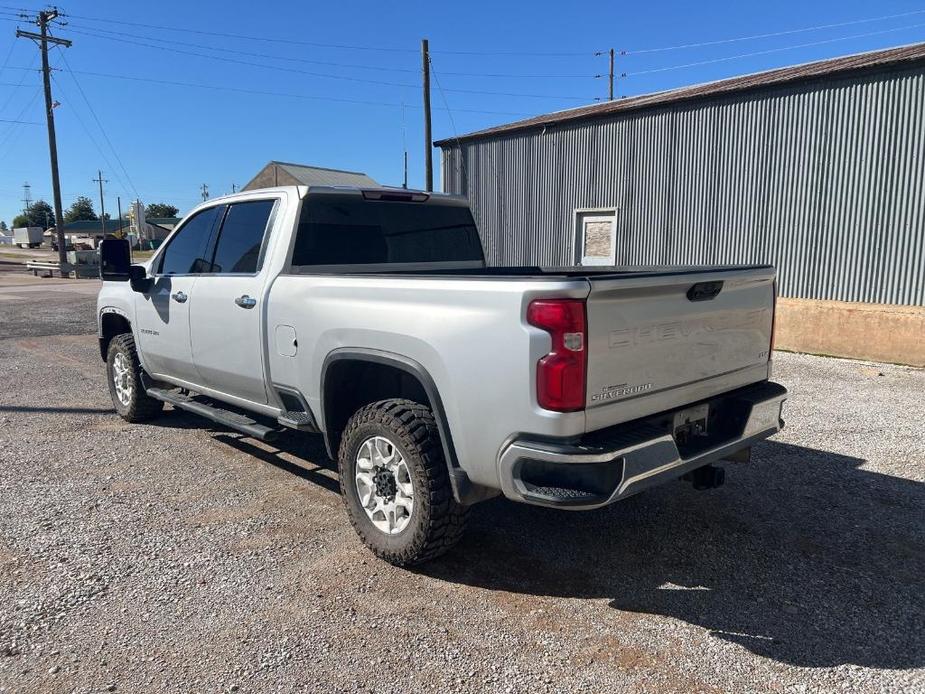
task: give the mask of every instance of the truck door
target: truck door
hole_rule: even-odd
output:
[[[149,292],[136,294],[136,333],[139,349],[146,369],[153,376],[165,376],[195,384],[201,382],[193,364],[190,340],[190,309],[195,301],[194,292],[197,279],[207,263],[211,238],[222,206],[204,209],[188,218],[169,239],[165,247],[158,255],[150,271],[154,281]]]
[[[196,300],[190,312],[193,361],[206,386],[226,394],[261,404],[267,403],[263,362],[263,302],[267,271],[263,266],[270,225],[278,198],[240,201],[229,204],[220,220],[210,272],[199,276],[196,287]]]

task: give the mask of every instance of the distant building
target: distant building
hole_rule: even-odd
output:
[[[245,191],[285,185],[298,185],[379,187],[376,181],[364,173],[274,161],[271,161],[248,183],[240,190]]]
[[[155,217],[146,217],[145,220],[148,224],[156,225],[171,232],[178,224],[183,219],[179,217],[165,217],[161,218]]]

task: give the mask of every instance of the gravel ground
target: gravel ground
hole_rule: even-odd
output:
[[[93,333],[93,296],[6,286],[0,280],[0,692],[414,691],[780,691],[925,692],[925,453],[925,370],[777,353],[776,378],[791,389],[785,432],[757,447],[751,464],[728,466],[725,487],[701,493],[678,481],[601,511],[569,514],[493,500],[475,508],[467,537],[452,555],[412,572],[376,561],[359,543],[344,516],[331,463],[317,437],[294,435],[272,448],[175,411],[150,425],[128,425],[113,414]]]

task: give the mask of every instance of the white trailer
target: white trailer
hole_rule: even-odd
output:
[[[40,246],[43,240],[43,229],[40,227],[23,227],[14,229],[14,244],[24,248],[34,248]]]

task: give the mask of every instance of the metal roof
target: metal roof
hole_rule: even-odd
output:
[[[369,186],[376,187],[380,184],[364,173],[291,163],[272,161],[266,166],[275,165],[284,170],[304,185],[340,185]]]
[[[910,45],[840,57],[797,65],[660,92],[590,105],[542,115],[450,138],[446,138],[435,142],[435,146],[446,147],[454,145],[459,140],[478,139],[508,132],[541,128],[569,122],[602,117],[623,112],[717,95],[739,92],[769,86],[802,81],[856,71],[896,65],[904,66],[911,62],[925,60],[925,42]]]
[[[102,233],[102,222],[99,220],[77,220],[79,221],[67,222],[63,225],[65,233],[77,233],[81,232],[98,233]],[[118,219],[106,219],[106,229],[110,232],[118,229],[120,224]],[[123,219],[122,227],[127,226],[128,222]]]

